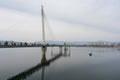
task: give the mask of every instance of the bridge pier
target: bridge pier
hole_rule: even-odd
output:
[[[51,47],[51,54],[53,57],[53,47]]]
[[[60,46],[59,49],[59,53],[62,54],[62,46]]]
[[[41,48],[42,52],[42,55],[46,55],[47,46],[46,48],[46,46],[42,46]]]

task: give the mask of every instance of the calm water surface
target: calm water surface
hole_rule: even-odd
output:
[[[59,48],[53,48],[53,52],[50,47],[47,49],[46,56],[42,56],[41,48],[8,48],[0,49],[0,80],[120,80],[120,49],[114,48],[76,48],[75,47],[71,48],[66,52],[63,51],[62,55],[57,57],[54,59],[53,59],[58,53],[59,55]],[[43,64],[42,63],[43,61],[47,61],[47,63]],[[89,56],[89,53],[92,52],[92,56]]]

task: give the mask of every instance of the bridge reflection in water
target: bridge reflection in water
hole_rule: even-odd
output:
[[[64,57],[69,56],[70,56],[70,51],[68,55],[67,52],[67,51],[64,51],[63,55],[61,52],[59,54],[55,55],[54,54],[52,58],[48,60],[46,59],[46,55],[42,55],[42,57],[41,62],[37,64],[37,65],[22,72],[14,76],[7,79],[8,80],[23,80],[35,73],[37,71],[41,69],[42,69],[42,73],[41,80],[44,80],[44,77],[45,67],[50,65],[50,64],[58,59],[62,56],[66,56]],[[43,54],[45,53],[44,51]]]

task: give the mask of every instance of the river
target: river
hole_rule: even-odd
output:
[[[51,58],[55,58],[54,57],[61,52],[59,52],[59,48],[55,47],[56,48],[47,48],[46,56],[43,57],[42,54],[41,49],[40,47],[34,48],[30,47],[32,48],[1,48],[0,51],[0,80],[120,80],[120,49],[118,48],[99,48],[81,47],[72,47],[66,51],[63,50],[61,56],[59,56],[54,59]],[[42,64],[42,60],[47,62],[44,64]],[[88,55],[91,53],[93,55]]]

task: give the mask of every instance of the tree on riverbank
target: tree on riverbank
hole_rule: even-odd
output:
[[[8,42],[7,40],[4,44],[5,48],[6,47],[8,46]]]

